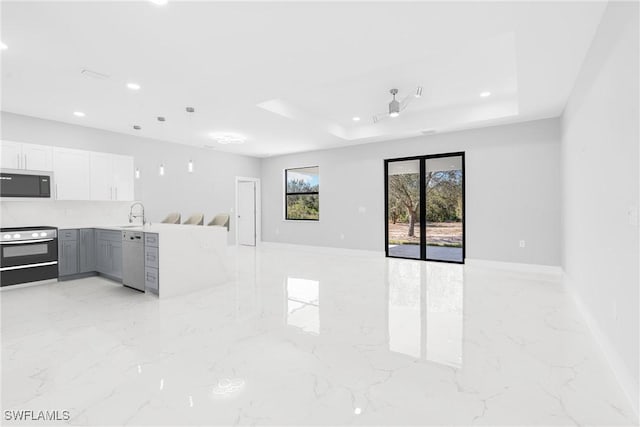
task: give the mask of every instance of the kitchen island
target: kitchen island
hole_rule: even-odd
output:
[[[137,289],[165,298],[189,293],[208,288],[227,281],[229,277],[225,261],[227,242],[227,231],[226,227],[187,225],[159,224],[148,224],[143,226],[100,226],[60,227],[59,255],[60,259],[60,280],[67,280],[96,273],[113,280],[127,283],[126,279],[129,269],[135,269],[135,275],[139,275],[137,282],[142,284]],[[127,241],[123,241],[125,234],[128,240],[133,235],[140,243],[140,257],[134,259],[126,253]]]
[[[211,287],[226,282],[229,277],[225,262],[227,243],[227,231],[226,227],[189,225],[155,224],[142,227],[130,228],[126,229],[143,231],[145,235],[145,286],[150,289],[155,288],[159,297],[163,298],[186,294]],[[155,252],[157,256],[154,261]]]

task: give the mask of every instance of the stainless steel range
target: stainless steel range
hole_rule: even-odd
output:
[[[55,227],[36,226],[32,227],[0,228],[0,287],[29,282],[58,278],[58,256],[57,231]]]

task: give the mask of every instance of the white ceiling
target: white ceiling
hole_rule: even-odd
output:
[[[264,156],[399,138],[432,130],[443,131],[558,116],[562,111],[606,4],[601,2],[360,2],[232,3],[170,1],[168,5],[158,6],[148,2],[1,2],[1,39],[9,48],[2,52],[2,110],[119,132],[257,156]],[[412,102],[400,117],[373,124],[370,117],[386,110],[392,86],[400,90],[399,99],[413,92],[418,84],[424,87],[423,97]],[[210,132],[235,132],[248,137],[243,145],[221,145],[207,137]],[[85,68],[109,75],[107,80],[90,79],[79,74]],[[134,93],[125,87],[128,82],[140,83],[142,89]],[[194,106],[196,114],[185,113],[185,106]],[[167,122],[157,123],[155,116],[166,116]],[[86,113],[84,118],[74,117],[74,110]],[[479,97],[482,91],[491,91],[491,97]],[[133,130],[134,123],[143,127],[140,131]]]

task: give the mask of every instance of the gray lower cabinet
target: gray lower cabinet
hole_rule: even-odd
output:
[[[145,291],[159,294],[159,237],[157,233],[145,233]]]
[[[95,271],[95,250],[94,229],[64,229],[58,231],[58,263],[59,277],[63,277],[86,273],[90,273]]]
[[[78,244],[77,240],[59,240],[58,245],[58,264],[59,276],[71,276],[69,275],[79,274],[78,252]]]
[[[96,229],[95,234],[95,270],[100,273],[116,279],[122,280],[122,275],[123,256],[122,249],[122,233],[118,231]]]
[[[112,260],[112,271],[111,275],[121,280],[123,276],[123,249],[122,242],[121,238],[116,242],[112,242],[111,246]]]
[[[95,229],[80,229],[79,250],[79,273],[87,273],[96,271],[96,262],[95,253],[96,249],[95,240]]]

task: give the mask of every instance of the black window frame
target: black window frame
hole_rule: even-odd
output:
[[[459,152],[453,152],[436,154],[384,159],[384,219],[385,223],[384,227],[385,237],[384,241],[385,247],[385,257],[392,258],[416,260],[456,264],[465,264],[467,243],[466,238],[466,175],[465,152],[461,151]],[[389,211],[388,201],[389,193],[389,174],[388,176],[389,163],[400,161],[419,160],[420,164],[420,213],[426,213],[427,198],[425,185],[426,161],[430,159],[443,158],[446,157],[461,157],[462,177],[462,213],[463,217],[462,224],[462,261],[451,261],[432,258],[428,258],[426,248],[427,244],[426,237],[426,230],[427,226],[426,215],[421,214],[419,226],[420,228],[420,258],[411,258],[391,255],[389,251],[389,223],[388,225]]]
[[[319,165],[314,166],[306,166],[302,167],[288,168],[284,169],[285,173],[284,180],[284,205],[285,215],[284,219],[287,221],[313,221],[318,222],[320,219],[320,212],[319,191],[309,192],[288,192],[288,175],[289,171],[295,171],[301,169],[318,168],[318,180],[319,178]],[[289,218],[288,213],[288,196],[298,196],[301,195],[318,195],[318,219],[310,218]],[[318,187],[319,189],[319,182]]]

